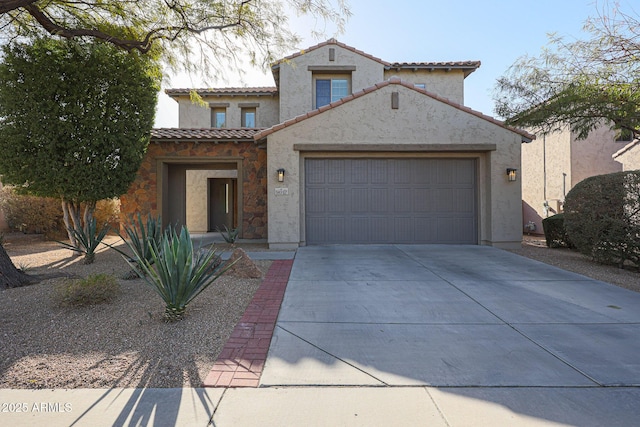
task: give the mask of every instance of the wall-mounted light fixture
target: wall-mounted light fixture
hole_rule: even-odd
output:
[[[285,169],[281,168],[277,170],[278,182],[284,182],[285,173]]]
[[[508,179],[509,182],[515,182],[517,177],[516,172],[517,174],[517,169],[513,168],[508,168],[507,167],[506,172]]]

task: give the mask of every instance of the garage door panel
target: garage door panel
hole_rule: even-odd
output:
[[[344,217],[329,217],[326,222],[327,226],[325,233],[327,241],[344,244],[349,243],[348,236],[346,235],[347,229]]]
[[[414,238],[414,222],[412,217],[408,216],[396,216],[393,221],[394,227],[394,236],[397,243],[411,243]]]
[[[356,213],[368,213],[370,210],[370,192],[368,188],[353,188],[349,190],[349,195],[348,202],[350,203],[351,207],[350,211]]]
[[[314,187],[312,188],[308,188],[306,194],[306,211],[309,218],[311,214],[323,213],[326,206],[327,206],[326,199],[326,188],[320,188]]]
[[[454,192],[455,193],[454,198],[456,201],[456,211],[466,213],[472,216],[475,215],[475,195],[473,189],[455,189]]]
[[[324,184],[327,174],[325,170],[326,163],[322,162],[311,162],[306,165],[305,164],[306,183],[309,185],[315,185]]]
[[[454,181],[456,184],[470,186],[475,186],[475,169],[468,166],[469,160],[457,160],[455,166],[456,172]]]
[[[343,187],[333,187],[328,188],[325,194],[326,196],[324,202],[324,212],[330,214],[343,213],[347,212],[347,199],[346,194],[348,191],[348,189]]]
[[[369,204],[370,212],[378,215],[387,213],[391,212],[391,206],[389,203],[389,190],[386,188],[372,188],[370,193],[371,201]]]
[[[454,243],[477,244],[477,202],[476,161],[472,159],[377,159],[305,159],[306,240],[308,244],[353,243]]]
[[[351,161],[350,169],[351,177],[351,184],[367,184],[370,178],[369,169],[369,164],[368,160],[364,159],[355,159]]]
[[[369,162],[371,167],[370,168],[371,184],[387,184],[389,180],[390,173],[389,166],[389,162],[385,159],[370,159]]]
[[[411,181],[411,160],[396,160],[393,164],[394,173],[394,177],[393,184],[409,184]]]
[[[346,166],[341,159],[335,159],[333,160],[327,160],[325,171],[326,175],[325,179],[327,183],[332,184],[345,184],[346,174]]]
[[[412,211],[413,207],[412,189],[410,188],[402,187],[394,189],[394,198],[393,196],[394,204],[394,211],[397,213],[407,213]]]
[[[413,194],[412,198],[414,203],[414,211],[418,213],[426,213],[435,210],[434,201],[432,200],[433,196],[433,190],[426,188],[417,188],[413,190]]]
[[[436,224],[431,216],[425,217],[419,217],[415,218],[414,223],[414,229],[415,231],[414,236],[415,242],[421,243],[422,242],[433,242],[435,239],[435,228]]]

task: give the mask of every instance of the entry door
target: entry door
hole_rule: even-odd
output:
[[[236,228],[235,219],[235,179],[227,178],[210,178],[208,181],[209,205],[209,231],[225,230],[225,226],[231,229]]]

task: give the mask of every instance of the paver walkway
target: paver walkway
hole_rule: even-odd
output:
[[[262,283],[217,359],[211,371],[205,379],[203,387],[257,387],[262,373],[281,304],[294,260],[275,260],[270,267]]]

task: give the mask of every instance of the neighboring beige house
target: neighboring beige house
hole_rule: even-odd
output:
[[[605,125],[591,132],[586,139],[580,140],[568,128],[562,131],[540,136],[530,144],[522,144],[522,181],[523,231],[543,234],[542,219],[562,211],[566,194],[579,182],[591,176],[616,172],[623,170],[620,159],[615,157],[616,152],[629,143],[629,139],[619,137],[617,133]],[[532,229],[530,224],[534,224],[535,229]]]
[[[633,170],[640,170],[640,140],[635,139],[623,147],[615,153],[612,156],[614,160],[622,164],[622,170],[626,171]]]
[[[161,214],[165,223],[186,224],[192,232],[208,232],[223,225],[239,229],[241,238],[266,240],[271,248],[295,248],[301,245],[353,243],[401,243],[480,244],[509,248],[520,246],[522,233],[521,180],[509,181],[506,169],[520,169],[521,145],[535,137],[464,106],[464,79],[480,66],[478,61],[389,63],[332,39],[280,60],[272,68],[275,87],[196,89],[206,107],[190,102],[190,89],[170,89],[165,91],[179,103],[179,129],[156,129],[137,178],[127,194],[121,198],[123,214],[137,212]]]

